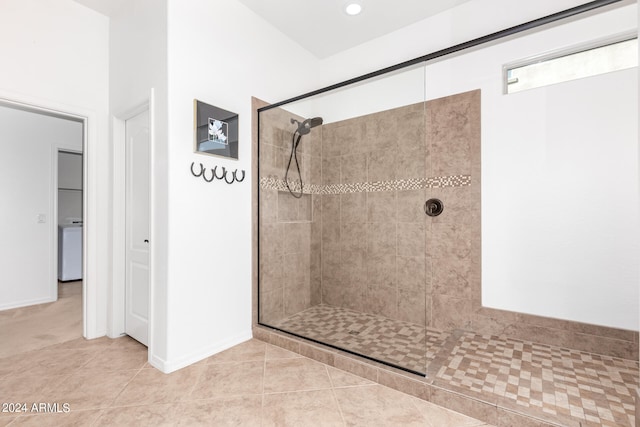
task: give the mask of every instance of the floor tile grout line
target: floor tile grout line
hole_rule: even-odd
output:
[[[265,387],[266,379],[267,359],[268,345],[265,341],[264,346],[264,355],[263,366],[262,379],[261,398],[260,421],[260,426],[262,427],[264,425],[265,403]]]
[[[4,427],[8,427],[20,418],[33,418],[37,417],[42,418],[49,418],[59,416],[64,416],[60,413],[50,413],[45,412],[41,413],[24,413],[15,417],[10,423]],[[85,408],[77,410],[72,409],[69,413],[94,412],[100,412],[95,420],[89,425],[94,425],[98,418],[102,415],[101,413],[106,410],[112,408],[105,407],[103,408]]]
[[[256,359],[258,358],[254,359],[250,359],[239,361],[213,361],[205,363],[205,366],[220,365],[235,365],[244,363],[257,362],[262,362],[264,358]],[[276,360],[280,360],[278,359],[273,359]]]
[[[161,401],[157,402],[137,403],[121,405],[112,405],[107,407],[101,408],[92,408],[92,410],[99,410],[103,411],[108,410],[122,409],[131,408],[139,408],[151,406],[172,405],[183,403],[187,403],[191,401],[174,400],[176,401]]]
[[[77,369],[78,371],[83,368],[84,368],[90,363],[98,357],[100,353],[100,351],[96,350],[94,350],[94,354],[93,357],[89,358],[82,366]],[[109,347],[114,344],[112,342],[110,346],[107,346]]]
[[[418,406],[418,401],[427,402],[415,396],[409,395],[408,395],[412,405],[418,412],[423,420],[427,421],[425,416],[422,413],[422,412]]]
[[[144,363],[143,366],[138,369],[136,373],[132,376],[120,390],[112,400],[108,407],[110,408],[114,407],[114,405],[117,400],[124,391],[138,375],[142,372],[144,368]],[[117,371],[111,371],[114,372],[119,372]],[[126,370],[121,370],[124,371]]]
[[[328,365],[324,364],[326,373],[328,375],[331,387],[331,393],[339,413],[344,426],[347,426],[346,422],[342,409],[335,392],[335,387],[333,379],[329,371],[329,369]]]
[[[342,408],[338,399],[335,392],[335,389],[332,388],[331,390],[332,396],[333,398],[341,418],[343,425],[345,426],[347,425]]]
[[[150,406],[173,405],[207,402],[210,401],[223,401],[229,399],[248,397],[256,397],[262,395],[259,393],[249,393],[247,394],[233,394],[224,396],[212,397],[207,398],[207,397],[184,400],[163,401],[142,403],[119,405],[114,405],[103,408],[91,408],[91,410],[106,410],[130,408],[140,408]]]
[[[293,390],[271,391],[266,391],[262,394],[268,396],[285,394],[292,393],[306,393],[310,392],[328,390],[332,388],[333,387],[314,387],[310,388],[298,389]]]
[[[329,379],[329,382],[332,389],[335,387],[333,379],[329,371],[328,365],[324,364],[325,371]]]
[[[203,375],[205,375],[207,368],[209,365],[205,363],[204,365],[200,366],[200,373],[198,374],[196,379],[194,380],[192,385],[187,396],[190,398],[192,397],[197,385],[200,383],[200,379],[201,379]],[[184,401],[189,401],[189,399],[188,399]]]
[[[15,418],[8,424],[4,427],[10,427],[16,421],[20,418],[36,417],[39,416],[43,418],[48,417],[61,415],[60,414],[42,413],[37,414],[26,414],[19,416]],[[102,415],[102,412],[105,410],[102,408],[85,408],[87,409],[82,409],[71,412],[77,413],[80,412],[98,412],[95,418],[90,424],[90,426],[94,426],[95,424]]]
[[[373,387],[381,384],[376,383],[372,383],[370,384],[348,385],[342,386],[337,386],[333,388],[339,390],[345,389],[360,388],[370,387]]]
[[[91,424],[90,427],[96,426],[97,424],[105,413],[105,411],[104,409],[100,409],[100,411],[98,414],[98,415]]]

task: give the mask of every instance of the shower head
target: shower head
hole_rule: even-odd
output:
[[[292,118],[291,121],[292,124],[297,123],[298,127],[295,132],[296,132],[300,135],[305,135],[310,133],[311,129],[318,126],[322,125],[323,121],[322,117],[313,117],[315,118],[310,118],[300,122],[297,120]]]

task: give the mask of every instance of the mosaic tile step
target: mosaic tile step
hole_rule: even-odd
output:
[[[459,390],[495,395],[524,409],[525,413],[533,414],[541,412],[554,418],[579,420],[584,425],[621,426],[635,426],[635,412],[634,393],[639,384],[638,362],[545,345],[541,345],[502,337],[486,336],[466,332],[461,334],[450,354],[448,363],[440,367],[436,377]]]
[[[635,390],[640,386],[638,362],[558,347],[538,344],[504,337],[486,336],[460,330],[445,332],[383,317],[327,305],[319,305],[298,313],[271,326],[389,363],[415,372],[426,373],[428,382],[477,398],[559,425],[608,426],[635,426]]]

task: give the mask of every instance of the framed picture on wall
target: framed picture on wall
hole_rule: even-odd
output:
[[[202,154],[206,154],[238,159],[238,114],[223,109],[194,99],[194,152]]]

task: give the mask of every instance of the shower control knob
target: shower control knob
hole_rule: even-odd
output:
[[[443,211],[444,206],[443,205],[442,201],[438,199],[432,198],[425,202],[424,209],[425,213],[429,216],[434,217],[440,215]]]

